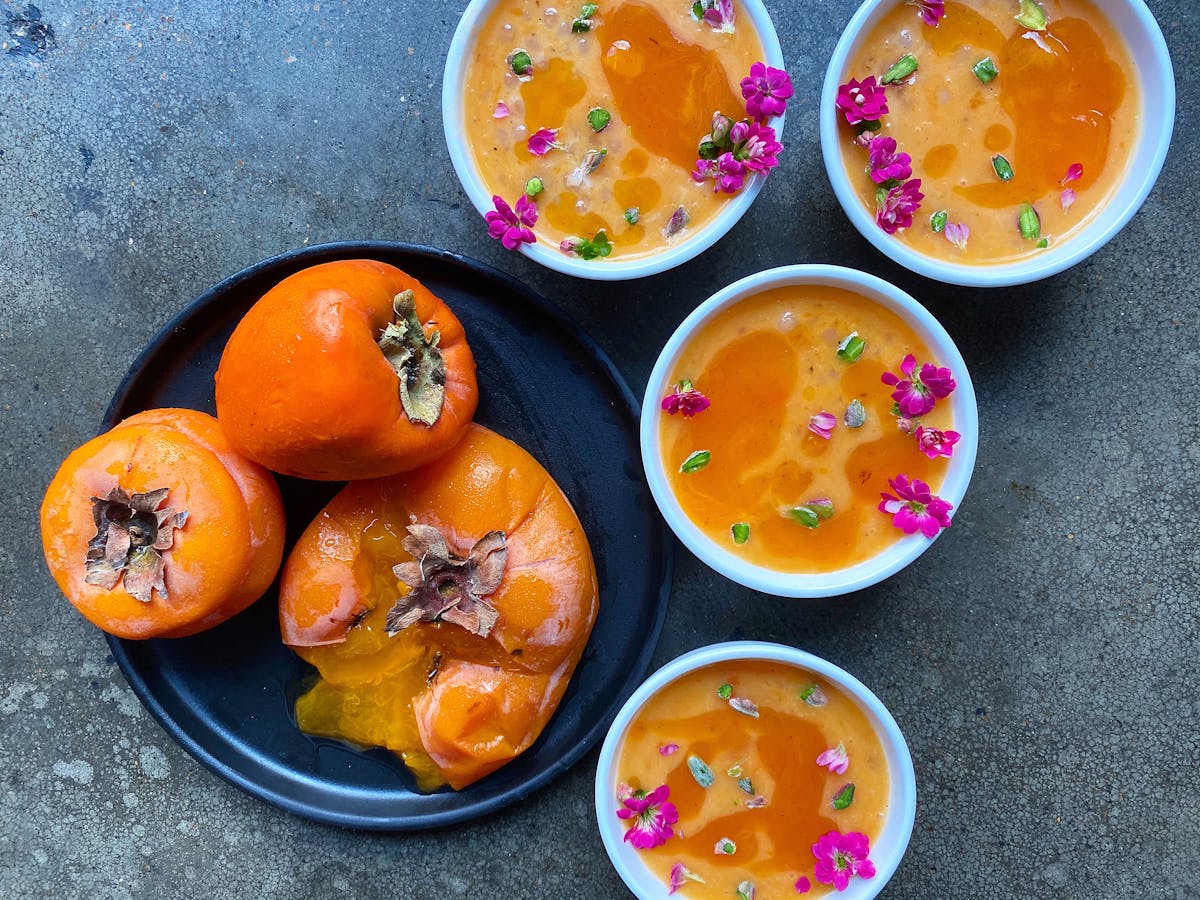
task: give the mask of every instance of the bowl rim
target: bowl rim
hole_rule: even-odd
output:
[[[823,285],[843,288],[867,297],[898,314],[926,341],[939,364],[950,368],[958,385],[951,397],[956,429],[961,434],[938,495],[958,509],[967,490],[977,457],[979,426],[976,398],[966,363],[948,333],[935,317],[908,293],[872,274],[838,266],[807,264],[780,267],[757,272],[728,285],[704,301],[678,326],[661,351],[648,381],[641,412],[640,437],[643,465],[651,492],[665,520],[682,543],[706,565],[739,584],[772,595],[796,598],[824,598],[837,596],[874,585],[910,564],[940,537],[926,538],[919,533],[905,536],[875,556],[845,568],[825,573],[786,573],[755,565],[736,555],[702,532],[686,515],[672,492],[662,462],[657,424],[670,370],[693,334],[718,313],[748,297],[773,288],[790,285]]]
[[[636,852],[624,844],[623,827],[615,816],[618,754],[626,732],[634,717],[651,698],[669,684],[698,669],[727,661],[764,660],[792,665],[823,678],[847,693],[863,710],[883,745],[889,766],[889,811],[879,838],[872,844],[871,857],[876,866],[876,876],[869,880],[854,879],[846,892],[838,895],[849,900],[870,900],[882,890],[900,865],[909,843],[915,820],[917,789],[915,770],[909,748],[898,723],[880,699],[855,676],[831,662],[799,648],[765,641],[730,641],[699,647],[673,659],[650,675],[622,706],[604,738],[597,763],[594,796],[597,824],[608,858],[628,888],[640,897],[659,896],[664,886],[647,868],[633,862],[638,859]]]
[[[563,253],[539,240],[532,244],[520,244],[518,252],[549,269],[588,280],[607,281],[629,280],[662,273],[691,260],[708,249],[732,229],[748,210],[762,189],[767,176],[760,173],[747,180],[742,190],[730,199],[709,223],[684,240],[660,252],[625,260],[586,261]],[[482,23],[501,0],[471,0],[455,28],[444,67],[441,96],[443,129],[450,159],[463,190],[481,217],[493,209],[492,196],[476,166],[466,136],[463,87],[471,50]],[[763,0],[741,0],[740,11],[748,16],[759,36],[763,49],[763,62],[772,67],[786,68],[782,49],[774,24]],[[783,138],[786,113],[770,120],[778,140]]]
[[[1143,90],[1139,137],[1118,187],[1133,182],[1138,187],[1119,205],[1115,193],[1086,225],[1071,238],[1035,256],[1009,263],[969,265],[944,261],[919,253],[879,228],[854,191],[844,165],[836,107],[826,99],[836,96],[843,69],[861,34],[882,8],[896,5],[903,0],[864,0],[843,30],[826,69],[819,110],[820,143],[825,169],[837,200],[856,229],[886,257],[916,273],[936,281],[970,287],[1005,287],[1029,283],[1053,276],[1087,259],[1120,232],[1140,209],[1153,188],[1164,165],[1173,132],[1176,104],[1176,88],[1172,60],[1160,26],[1144,0],[1112,0],[1113,4],[1126,6],[1144,32],[1143,36],[1151,49],[1150,66],[1134,65]],[[1152,143],[1153,150],[1147,165],[1132,169],[1137,150]],[[1161,117],[1153,124],[1146,118],[1151,96]],[[1126,37],[1132,58],[1134,44]]]

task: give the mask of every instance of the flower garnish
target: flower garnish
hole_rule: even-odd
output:
[[[673,742],[665,744],[659,746],[658,751],[661,756],[670,756],[677,752],[680,748],[678,744]]]
[[[754,883],[748,880],[744,880],[739,882],[736,888],[736,895],[739,900],[755,900],[756,890]]]
[[[850,428],[860,428],[865,424],[866,418],[866,411],[861,401],[856,398],[851,400],[843,417],[843,423]]]
[[[909,53],[900,57],[887,71],[882,78],[880,84],[887,85],[897,83],[907,79],[916,72],[919,67],[919,61],[915,55]]]
[[[563,239],[559,246],[560,251],[568,255],[577,255],[582,259],[588,261],[609,256],[612,251],[612,245],[604,230],[600,230],[592,239],[573,236]]]
[[[1060,194],[1060,202],[1063,212],[1067,212],[1077,199],[1076,192],[1070,188],[1064,188]]]
[[[716,842],[714,846],[714,853],[720,855],[733,855],[737,848],[735,843],[727,837],[723,837]]]
[[[744,522],[734,523],[731,527],[731,535],[735,544],[742,545],[748,541],[750,534],[750,527],[748,523]]]
[[[944,235],[948,241],[954,245],[961,251],[965,251],[970,234],[969,226],[964,223],[948,223],[943,230]]]
[[[730,707],[734,710],[742,714],[752,718],[759,718],[759,711],[757,705],[752,701],[746,698],[732,697],[728,702]]]
[[[817,860],[814,870],[814,876],[820,883],[832,885],[837,891],[844,891],[848,886],[851,878],[858,877],[865,879],[873,878],[877,869],[869,858],[869,840],[864,833],[852,832],[844,835],[837,831],[831,831],[822,836],[812,847],[812,851]]]
[[[817,708],[825,706],[828,702],[827,697],[822,689],[817,684],[811,684],[801,691],[800,697],[807,705]]]
[[[689,769],[694,779],[700,787],[707,789],[715,783],[715,776],[712,770],[702,759],[694,755],[689,757],[687,761]]]
[[[672,867],[670,871],[668,895],[676,893],[683,884],[686,879],[700,883],[706,883],[704,878],[689,869],[681,863],[676,862]]]
[[[927,26],[937,27],[940,19],[945,16],[945,0],[908,0],[909,5],[915,6],[918,10],[920,17]]]
[[[527,142],[529,152],[537,156],[543,156],[552,149],[564,149],[556,142],[557,129],[542,128],[530,135]]]
[[[924,197],[920,190],[922,180],[914,179],[891,189],[884,194],[881,188],[877,195],[876,223],[887,233],[893,234],[898,230],[910,227]]]
[[[836,427],[837,419],[833,414],[825,411],[821,411],[810,418],[808,430],[825,440],[830,440],[833,429]]]
[[[1074,163],[1068,169],[1066,174],[1059,184],[1065,187],[1060,194],[1060,201],[1063,211],[1067,212],[1077,199],[1076,192],[1071,188],[1065,186],[1075,181],[1081,178],[1083,173],[1083,168],[1081,163]]]
[[[497,102],[495,110],[493,114],[493,119],[502,119],[509,116],[509,109],[506,103],[502,100]]]
[[[911,354],[907,354],[901,363],[902,378],[890,372],[886,372],[880,377],[883,383],[896,388],[891,395],[898,407],[901,415],[907,418],[916,418],[927,414],[934,408],[937,400],[944,399],[957,387],[949,369],[928,363],[922,365],[919,374],[916,369],[916,358]]]
[[[755,62],[751,67],[749,75],[741,81],[741,93],[746,102],[747,112],[756,119],[782,115],[786,111],[787,101],[794,95],[794,89],[790,78],[785,70],[770,67],[762,62]]]
[[[592,3],[582,4],[579,14],[572,22],[571,31],[576,34],[589,32],[594,24],[592,17],[595,16],[598,10],[598,4]]]
[[[729,139],[733,145],[733,157],[744,165],[749,172],[768,172],[778,165],[778,155],[782,150],[782,144],[776,140],[776,134],[773,128],[759,122],[740,121],[732,125],[729,134]]]
[[[1023,238],[1030,240],[1038,240],[1041,236],[1041,226],[1040,217],[1035,208],[1029,203],[1024,203],[1019,211],[1018,220],[1018,229]]]
[[[915,435],[919,448],[929,459],[935,459],[939,457],[951,457],[953,453],[953,446],[960,440],[961,435],[953,430],[943,431],[921,425],[916,428]]]
[[[852,783],[848,783],[832,798],[832,807],[836,810],[840,811],[849,807],[853,802],[855,790],[855,785]]]
[[[532,75],[533,64],[530,56],[524,49],[516,49],[508,56],[507,61],[509,67],[514,74],[522,78],[526,78]]]
[[[628,798],[632,797],[635,794],[633,788],[625,782],[619,782],[616,794],[618,802],[622,803]]]
[[[891,137],[882,136],[873,138],[867,146],[869,157],[869,175],[876,184],[882,185],[890,181],[902,182],[912,176],[911,156],[904,152],[897,152],[897,142]]]
[[[843,114],[849,125],[857,125],[862,122],[876,122],[889,111],[886,102],[886,90],[884,86],[878,85],[874,76],[869,76],[861,82],[853,78],[847,83],[840,86],[836,100],[836,106]]]
[[[858,332],[856,331],[851,333],[839,343],[836,353],[838,357],[844,361],[851,363],[856,362],[861,356],[865,348],[866,344],[865,340],[860,337]]]
[[[809,878],[805,876],[802,876],[797,879],[794,886],[797,893],[801,894],[808,893],[811,889],[811,882]]]
[[[1079,163],[1073,163],[1068,169],[1066,174],[1062,180],[1059,181],[1060,185],[1066,185],[1080,179],[1083,173],[1083,166]]]
[[[1020,11],[1015,18],[1018,23],[1027,28],[1037,31],[1045,31],[1048,24],[1048,18],[1043,8],[1034,0],[1020,0]]]
[[[998,76],[999,72],[993,60],[989,57],[985,57],[972,66],[972,71],[982,84],[988,84]]]
[[[531,228],[537,221],[538,216],[536,203],[528,197],[524,195],[518,199],[515,212],[498,194],[492,198],[495,209],[485,215],[490,237],[499,240],[506,249],[513,250],[523,243],[534,243],[536,239]]]
[[[711,178],[714,182],[713,193],[737,193],[744,185],[747,166],[735,158],[732,152],[725,152],[714,160],[698,159],[691,175],[694,181],[700,183]]]
[[[845,773],[849,767],[850,761],[844,744],[839,742],[837,746],[822,752],[816,759],[816,765],[827,768],[830,772],[840,775]]]
[[[953,508],[950,503],[932,495],[929,485],[918,479],[909,480],[906,475],[900,474],[889,480],[889,484],[895,492],[895,496],[881,491],[879,510],[893,516],[893,524],[907,534],[913,534],[919,531],[929,538],[935,537],[940,530],[951,526],[950,512]]]
[[[705,22],[715,31],[726,33],[733,33],[735,29],[734,25],[735,13],[732,0],[696,0],[692,7],[692,13],[695,18]]]
[[[671,392],[666,395],[661,402],[661,408],[670,415],[680,413],[687,419],[706,410],[711,404],[709,398],[695,388],[694,384],[689,379],[683,379],[674,386]]]
[[[679,471],[685,474],[692,474],[706,467],[711,462],[711,452],[707,450],[698,450],[691,453],[684,461],[681,465]]]
[[[617,816],[624,820],[633,820],[626,832],[623,839],[639,850],[650,849],[661,845],[674,836],[673,825],[678,822],[678,813],[674,804],[669,801],[669,787],[664,784],[650,792],[638,791],[623,800],[624,808],[617,811]]]

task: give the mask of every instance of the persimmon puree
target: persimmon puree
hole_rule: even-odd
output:
[[[911,226],[896,236],[919,252],[950,261],[980,264],[1010,262],[1039,252],[1038,239],[1023,238],[1017,224],[1021,205],[1030,202],[1041,218],[1041,234],[1052,246],[1074,235],[1102,209],[1122,179],[1139,136],[1141,99],[1130,53],[1112,24],[1091,0],[1045,0],[1041,4],[1049,19],[1046,31],[1035,32],[1013,20],[1020,8],[1016,0],[975,0],[969,5],[951,0],[937,28],[923,24],[913,6],[900,2],[859,44],[842,79],[880,77],[904,54],[913,54],[920,63],[912,81],[887,85],[887,108],[879,134],[892,137],[912,159],[913,178],[920,179],[925,199]],[[843,121],[844,159],[849,177],[867,208],[874,212],[876,186],[864,172],[867,151],[852,145],[853,129]],[[965,251],[929,227],[930,214],[942,210],[971,229]],[[1060,200],[1062,181],[1073,164],[1082,164],[1082,177],[1068,186],[1078,195],[1066,212]],[[971,68],[986,57],[993,61],[999,75],[984,85]],[[1013,178],[1003,182],[993,169],[992,158],[999,153],[1012,165]]]
[[[838,570],[873,557],[904,536],[877,507],[890,478],[900,473],[926,481],[936,493],[944,477],[946,459],[931,460],[921,453],[912,435],[901,432],[892,413],[891,389],[880,381],[883,372],[896,371],[905,355],[912,352],[919,362],[936,362],[924,342],[898,315],[863,296],[835,287],[796,285],[772,289],[742,300],[714,316],[691,337],[673,368],[671,383],[689,379],[712,402],[710,407],[691,418],[660,413],[662,460],[673,492],[686,515],[713,541],[750,562],[776,571],[817,573]],[[809,529],[785,512],[814,498],[829,498],[835,514]],[[838,345],[854,331],[866,342],[861,357],[851,364],[837,357]],[[829,441],[809,429],[810,418],[825,410],[838,419]],[[867,418],[861,428],[848,428],[842,417],[853,399],[861,401]],[[680,472],[684,460],[700,449],[711,452],[711,462],[695,472]],[[948,404],[941,404],[923,420],[928,427],[951,428]],[[730,534],[735,522],[749,525],[749,539],[738,545]]]
[[[753,883],[758,897],[793,897],[797,878],[809,877],[814,897],[829,889],[814,879],[812,845],[827,831],[862,832],[874,844],[888,816],[890,777],[883,745],[863,710],[845,693],[797,667],[775,662],[743,660],[716,664],[686,674],[654,695],[632,721],[619,752],[618,777],[634,789],[651,790],[665,783],[679,816],[674,836],[656,848],[640,851],[640,859],[667,884],[672,866],[679,862],[706,881],[685,881],[681,897],[729,900],[742,880]],[[818,756],[841,743],[850,761],[845,774],[836,774],[816,763]],[[749,698],[757,707],[757,719],[735,711],[718,693],[725,683],[734,698]],[[694,755],[713,772],[713,785],[704,789],[692,774],[688,760]],[[849,782],[855,785],[852,803],[844,809],[834,809],[833,799]],[[825,698],[824,706],[812,706],[801,697],[815,683]],[[734,842],[735,852],[717,855],[713,848],[724,837]],[[753,796],[763,797],[765,806],[747,807]],[[663,755],[673,743],[679,749]]]
[[[710,130],[716,110],[736,119],[746,114],[739,83],[764,52],[748,15],[738,16],[734,33],[718,32],[691,17],[691,3],[662,0],[606,0],[600,3],[590,32],[572,33],[572,22],[582,4],[542,0],[501,0],[485,22],[470,53],[465,94],[466,133],[477,167],[489,191],[514,204],[532,177],[541,178],[545,190],[536,197],[540,217],[534,230],[539,240],[555,248],[566,237],[592,238],[602,229],[613,244],[612,257],[644,256],[701,228],[715,217],[729,197],[691,179],[699,141]],[[563,146],[538,157],[528,150],[528,137],[542,128],[558,129],[557,142]],[[607,149],[603,162],[577,186],[570,177],[590,149]],[[688,212],[689,226],[679,237],[666,238],[662,231],[680,205]],[[522,80],[510,68],[507,57],[519,47],[532,59],[532,73]],[[596,107],[609,111],[612,120],[597,134],[588,122],[588,111]],[[493,118],[500,102],[508,107],[508,117]],[[637,224],[628,224],[625,212],[637,208]]]

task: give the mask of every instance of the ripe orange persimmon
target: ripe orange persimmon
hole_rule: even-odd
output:
[[[285,524],[280,492],[268,470],[238,454],[213,417],[188,409],[154,409],[132,416],[70,453],[50,483],[41,508],[42,545],[50,571],[66,597],[88,619],[106,632],[125,638],[181,637],[213,627],[250,606],[273,582],[282,558]]]
[[[447,783],[459,790],[505,764],[530,746],[550,718],[584,649],[598,610],[598,589],[590,546],[569,501],[542,466],[517,444],[475,424],[453,450],[419,470],[383,479],[349,483],[308,526],[285,564],[279,592],[283,640],[320,671],[321,680],[297,702],[297,720],[304,731],[387,748],[399,754],[426,790]]]
[[[474,361],[461,324],[446,305],[412,277],[392,266],[371,260],[344,260],[314,266],[288,277],[269,291],[249,310],[227,342],[216,376],[217,416],[233,443],[245,454],[276,472],[318,480],[349,480],[384,476],[422,466],[453,446],[472,419],[478,401]]]

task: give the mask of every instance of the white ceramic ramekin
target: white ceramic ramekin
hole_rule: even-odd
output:
[[[839,127],[835,100],[839,86],[849,77],[848,61],[862,35],[871,31],[890,10],[904,0],[866,0],[852,17],[835,48],[826,73],[820,104],[820,137],[826,171],[839,202],[858,231],[887,257],[919,274],[938,281],[973,287],[1000,287],[1033,282],[1058,273],[1086,259],[1105,244],[1125,226],[1142,205],[1158,178],[1170,143],[1175,115],[1175,79],[1167,46],[1159,26],[1143,0],[1108,0],[1100,6],[1127,43],[1136,70],[1128,75],[1141,81],[1141,133],[1120,185],[1099,213],[1078,234],[1033,256],[1015,262],[991,265],[967,265],[948,262],[921,254],[879,228],[871,211],[865,208],[850,182],[843,159],[845,138]]]
[[[643,464],[651,491],[664,518],[685,546],[712,569],[743,585],[773,595],[803,598],[831,597],[868,587],[899,571],[923,553],[933,541],[919,533],[906,536],[878,555],[856,565],[832,572],[809,574],[784,573],[754,565],[708,537],[686,516],[672,490],[662,461],[659,422],[661,400],[671,388],[670,376],[682,351],[694,333],[718,313],[752,295],[787,285],[823,285],[846,289],[871,299],[900,316],[927,344],[937,364],[951,369],[958,386],[949,399],[953,413],[953,428],[961,434],[937,495],[954,505],[955,515],[967,489],[975,463],[979,430],[976,400],[965,362],[947,332],[929,312],[907,293],[875,276],[847,268],[821,265],[797,265],[762,271],[732,284],[706,300],[688,316],[667,342],[652,371],[643,402],[640,425],[640,441]]]
[[[615,815],[618,808],[616,797],[621,775],[618,766],[623,737],[634,717],[652,696],[687,673],[712,664],[734,660],[763,660],[788,664],[818,676],[846,692],[860,706],[881,740],[888,764],[890,783],[888,813],[882,833],[872,842],[870,857],[877,869],[872,880],[853,879],[847,890],[837,895],[842,900],[869,900],[879,893],[897,869],[907,847],[914,824],[917,792],[914,768],[907,744],[894,718],[878,698],[853,675],[827,661],[796,648],[766,642],[742,641],[705,646],[683,655],[652,674],[621,708],[608,732],[599,756],[595,784],[595,803],[599,831],[610,860],[630,890],[639,898],[662,898],[667,888],[643,863],[636,850],[624,841],[625,823]]]
[[[680,265],[705,251],[729,231],[747,211],[762,188],[766,176],[757,175],[748,179],[743,189],[729,200],[713,220],[680,242],[651,255],[629,259],[613,258],[589,261],[568,255],[541,241],[520,246],[519,251],[544,266],[563,273],[593,280],[626,280],[658,274]],[[455,31],[446,61],[442,89],[442,111],[444,131],[451,160],[464,190],[481,216],[493,209],[492,196],[479,171],[467,140],[464,101],[466,71],[476,35],[500,0],[471,0]],[[738,16],[749,19],[760,38],[764,53],[763,62],[772,67],[785,68],[781,46],[769,13],[761,0],[738,0],[737,9]],[[778,139],[782,140],[785,115],[771,122]],[[697,137],[709,123],[702,123]],[[480,222],[481,233],[486,235],[485,226]]]

